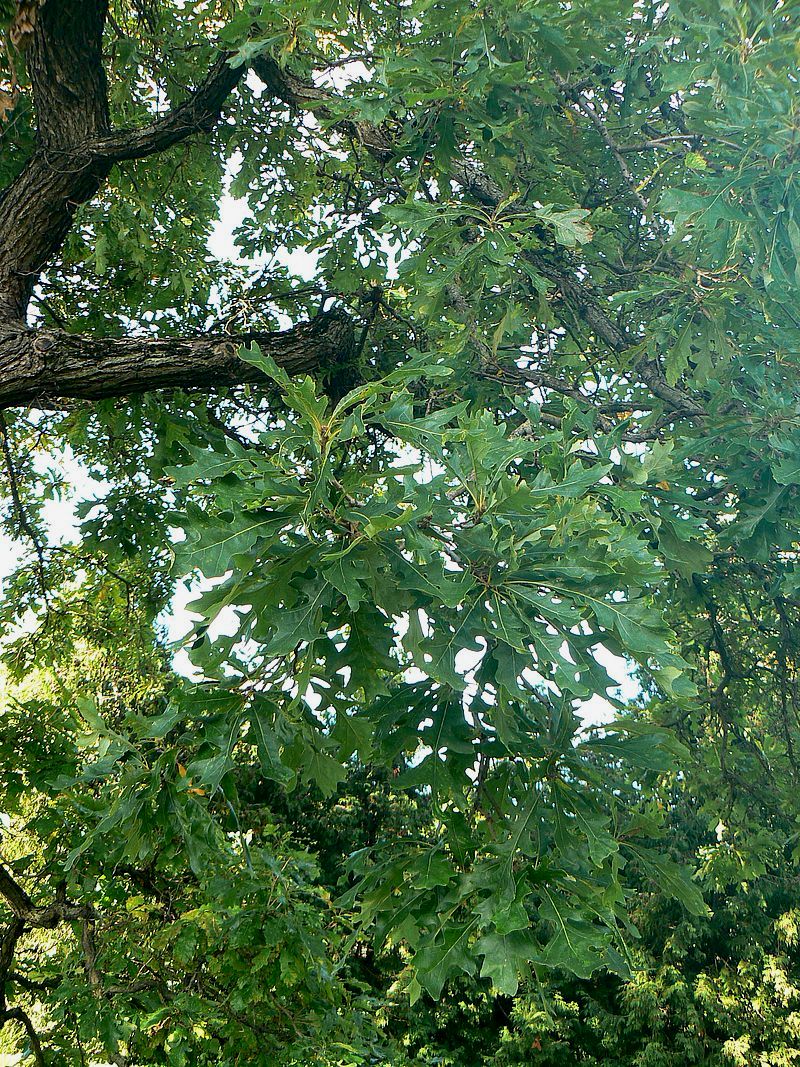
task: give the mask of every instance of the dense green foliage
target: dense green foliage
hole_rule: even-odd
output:
[[[2,1036],[43,1063],[326,1064],[790,1064],[800,1057],[798,750],[800,375],[797,4],[500,1],[383,3],[119,1],[110,8],[103,37],[111,117],[118,128],[141,125],[185,99],[223,47],[230,67],[252,67],[202,135],[120,164],[86,204],[32,296],[32,320],[97,338],[227,334],[257,384],[15,408],[1,415],[7,532],[18,556],[3,587],[0,871],[29,895],[26,905],[0,880],[10,957],[0,956]],[[38,52],[19,43],[27,4],[8,6],[0,185],[24,173],[38,121],[29,83]],[[338,358],[293,377],[247,335],[349,317],[356,330]],[[194,628],[182,644],[192,667],[175,671],[164,623],[180,583],[191,586]],[[244,203],[236,263],[209,254],[208,243],[226,190]],[[49,517],[52,500],[77,497],[77,533],[60,539]],[[638,680],[639,696],[625,702],[607,671],[610,653]],[[589,721],[600,697],[614,707],[604,728]]]

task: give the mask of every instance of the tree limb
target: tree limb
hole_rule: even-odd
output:
[[[110,125],[106,75],[102,59],[102,38],[107,12],[107,0],[42,0],[36,6],[31,40],[27,48],[27,65],[36,113],[38,151],[51,153],[108,132]]]
[[[48,905],[36,905],[32,899],[13,877],[4,864],[0,860],[0,894],[6,901],[13,915],[28,927],[52,929],[64,921],[92,919],[97,915],[90,905],[75,904],[67,900],[57,900]]]
[[[34,980],[20,973],[14,971],[10,971],[7,976],[9,982],[32,994],[44,993],[56,989],[60,982],[56,978]]]
[[[571,102],[587,117],[614,158],[626,185],[627,192],[644,214],[648,209],[648,201],[641,193],[632,173],[618,145],[610,133],[605,122],[593,104],[589,103],[582,93],[571,90],[567,82],[555,73],[553,79],[563,99],[567,102]]]
[[[253,332],[236,335],[210,334],[187,338],[111,337],[92,338],[73,335],[57,330],[19,328],[0,330],[0,409],[32,403],[43,406],[54,400],[72,399],[95,400],[168,388],[207,390],[235,384],[265,382],[264,374],[237,357],[240,345],[256,344],[290,373],[325,372],[334,377],[345,373],[354,351],[354,329],[348,315],[335,309],[284,332]]]
[[[525,252],[525,257],[537,271],[554,285],[557,298],[570,308],[608,348],[620,353],[633,342],[602,308],[600,300],[588,282],[578,278],[576,268],[554,253]],[[272,57],[261,56],[252,60],[253,69],[272,94],[296,109],[308,109],[325,118],[335,117],[330,105],[337,100],[332,93],[303,81],[280,67]],[[332,122],[332,128],[355,140],[381,164],[402,154],[391,126],[387,122],[377,126],[368,122],[344,118]],[[458,156],[450,164],[450,175],[473,200],[488,208],[497,208],[509,194],[474,162]],[[680,415],[703,416],[705,408],[681,388],[668,385],[657,362],[651,359],[639,366],[642,382],[673,412]]]
[[[136,129],[110,130],[106,81],[100,49],[106,13],[106,0],[50,0],[39,8],[29,55],[29,66],[37,117],[37,149],[18,176],[0,195],[0,321],[23,322],[34,285],[46,265],[60,249],[72,225],[77,208],[95,196],[116,162],[142,157],[165,150],[196,133],[208,133],[217,120],[226,99],[245,71],[230,67],[227,54],[221,54],[190,97],[153,122]]]
[[[25,924],[20,918],[15,918],[8,926],[0,942],[0,1017],[6,1009],[6,982],[13,979],[10,969],[13,963],[16,946],[25,929]]]
[[[38,1035],[29,1016],[21,1007],[16,1007],[6,1011],[0,1019],[0,1026],[7,1021],[16,1021],[21,1023],[27,1034],[36,1067],[46,1067],[46,1062]]]
[[[203,82],[199,84],[188,99],[154,122],[140,127],[115,130],[85,146],[87,152],[95,158],[115,162],[141,158],[161,152],[185,140],[194,134],[210,132],[216,123],[226,99],[245,73],[246,67],[231,67],[227,53],[217,58]]]

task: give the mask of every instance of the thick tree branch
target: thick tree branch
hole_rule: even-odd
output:
[[[6,900],[14,915],[22,920],[35,906],[32,900],[19,883],[13,878],[1,861],[0,864],[0,893]]]
[[[110,170],[110,163],[78,157],[67,153],[42,151],[34,155],[14,182],[4,191],[0,200],[0,320],[22,322],[35,284],[43,269],[61,247],[72,225],[76,209],[95,195]]]
[[[105,72],[101,61],[101,41],[106,12],[106,0],[51,0],[36,7],[27,61],[37,119],[37,149],[15,181],[0,194],[0,320],[22,320],[36,279],[50,258],[58,251],[71,227],[76,207],[92,197],[107,174],[111,165],[74,151],[74,146],[109,132],[109,119]]]
[[[107,12],[107,0],[40,0],[37,6],[33,32],[27,51],[27,68],[30,76],[37,121],[37,140],[41,152],[56,152],[108,132],[110,125],[106,76],[102,61],[102,38]]]
[[[144,157],[161,152],[185,140],[193,134],[210,132],[216,124],[225,101],[245,73],[245,67],[231,68],[228,55],[224,54],[218,57],[204,80],[185,101],[154,122],[137,128],[119,129],[87,145],[86,150],[97,159],[118,162]]]
[[[264,375],[238,357],[239,346],[255,343],[290,373],[326,372],[334,378],[345,374],[354,350],[354,333],[351,319],[341,311],[324,313],[310,322],[282,332],[257,332],[235,335],[211,334],[188,338],[86,338],[55,330],[15,328],[0,331],[0,409],[32,403],[45,406],[49,401],[67,399],[94,400],[141,393],[161,388],[208,389],[242,383],[265,382]]]
[[[263,55],[253,58],[252,67],[257,76],[264,82],[272,96],[285,102],[291,108],[297,110],[310,110],[322,118],[334,120],[333,113],[328,105],[336,102],[336,97],[325,89],[304,81],[283,68],[270,56]],[[332,128],[363,147],[380,162],[385,162],[398,154],[395,135],[387,124],[378,125],[364,121],[358,121],[348,118],[339,118],[332,122]]]
[[[244,71],[231,68],[225,55],[220,55],[206,77],[188,99],[157,120],[138,129],[110,130],[105,74],[101,59],[101,42],[106,13],[106,0],[51,0],[39,6],[28,59],[37,118],[37,149],[15,181],[0,194],[0,321],[23,322],[34,284],[50,260],[58,253],[72,225],[76,209],[97,194],[115,162],[146,156],[169,148],[196,133],[207,133],[218,119],[222,106]]]
[[[97,915],[90,905],[76,904],[64,899],[59,899],[48,905],[36,905],[32,899],[13,877],[4,864],[0,860],[0,896],[4,898],[13,915],[26,926],[35,928],[52,929],[64,921],[94,919]]]

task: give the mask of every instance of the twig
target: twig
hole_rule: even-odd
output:
[[[578,108],[590,121],[597,131],[606,147],[610,150],[628,187],[630,194],[645,214],[648,208],[648,202],[642,195],[638,188],[637,183],[624,158],[618,145],[609,132],[606,125],[599,114],[581,93],[577,93],[570,89],[569,84],[558,75],[554,74],[553,79],[563,98],[574,103]]]
[[[16,1007],[6,1011],[0,1019],[0,1025],[8,1021],[16,1021],[21,1023],[27,1033],[36,1067],[46,1067],[46,1063],[40,1041],[32,1022],[26,1012],[20,1007]]]
[[[36,531],[28,517],[21,499],[17,474],[12,455],[8,434],[8,429],[4,414],[0,410],[0,445],[9,482],[9,489],[14,510],[19,528],[31,541],[37,560],[36,570],[42,595],[47,606],[49,601],[45,573],[44,549]]]

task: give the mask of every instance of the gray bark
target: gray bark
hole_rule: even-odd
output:
[[[354,347],[354,332],[350,318],[343,313],[334,310],[287,331],[238,334],[206,334],[188,338],[108,337],[82,337],[51,329],[29,329],[22,326],[0,327],[0,409],[29,404],[44,407],[63,400],[94,400],[170,388],[210,390],[236,384],[266,382],[264,375],[237,355],[241,345],[256,344],[291,374],[325,371],[333,377],[346,366]]]

